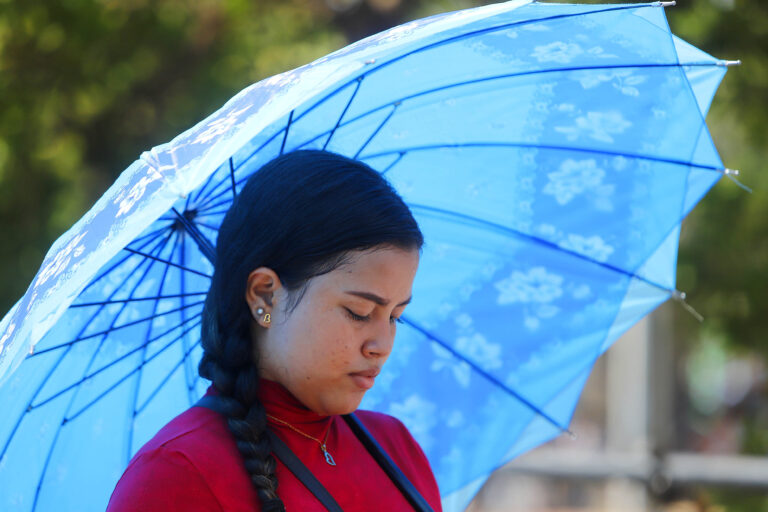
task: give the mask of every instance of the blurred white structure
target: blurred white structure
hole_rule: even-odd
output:
[[[468,512],[549,512],[584,511],[656,512],[688,509],[663,505],[656,497],[677,485],[710,485],[768,490],[768,458],[737,455],[716,455],[673,451],[675,416],[673,396],[675,389],[675,358],[669,305],[661,308],[632,328],[608,350],[595,366],[577,408],[571,427],[578,437],[572,440],[563,436],[518,458],[496,472],[468,508]]]

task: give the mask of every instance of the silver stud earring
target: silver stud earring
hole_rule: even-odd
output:
[[[255,310],[255,315],[258,316],[262,315],[264,313],[264,309],[260,307]]]

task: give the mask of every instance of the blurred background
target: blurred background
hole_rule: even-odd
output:
[[[741,171],[740,180],[754,190],[750,195],[726,178],[716,185],[682,225],[677,286],[705,319],[701,324],[678,303],[665,304],[616,343],[594,368],[571,425],[578,438],[558,438],[498,470],[469,507],[472,512],[509,511],[768,511],[768,175],[763,171],[768,151],[768,3],[758,0],[681,0],[666,12],[674,33],[718,58],[743,61],[743,66],[730,69],[715,98],[707,122],[725,165]],[[0,317],[22,296],[52,242],[79,218],[141,152],[171,139],[207,116],[242,88],[263,78],[305,64],[358,39],[417,17],[489,3],[457,0],[0,0]]]

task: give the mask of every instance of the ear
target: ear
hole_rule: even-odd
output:
[[[279,289],[282,285],[278,276],[273,270],[267,267],[259,267],[252,271],[248,276],[245,294],[245,299],[248,305],[254,320],[262,327],[268,328],[271,323],[272,310],[274,305],[273,300],[274,292]]]

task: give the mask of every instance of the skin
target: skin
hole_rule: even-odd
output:
[[[357,409],[366,391],[352,373],[381,369],[392,350],[397,322],[411,296],[412,286],[419,262],[419,251],[380,245],[374,250],[352,252],[352,261],[328,273],[312,278],[302,299],[292,312],[287,311],[290,294],[282,285],[276,273],[268,267],[259,267],[249,274],[245,298],[254,317],[251,331],[259,358],[259,370],[262,377],[280,383],[308,408],[321,415],[346,414]],[[348,292],[364,292],[383,298],[384,305]],[[259,306],[265,310],[260,316],[254,313]],[[271,322],[265,322],[264,313],[271,314]]]

